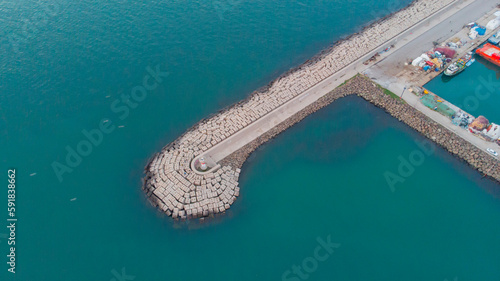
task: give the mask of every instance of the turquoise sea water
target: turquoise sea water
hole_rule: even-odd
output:
[[[475,55],[476,62],[469,67],[465,71],[454,77],[447,77],[442,74],[425,85],[426,88],[475,116],[483,115],[491,122],[500,124],[500,110],[498,109],[500,104],[500,68],[477,55]]]
[[[143,167],[151,156],[199,120],[241,99],[283,72],[307,59],[336,40],[351,33],[378,16],[410,3],[406,0],[394,5],[385,1],[258,1],[254,2],[148,1],[87,1],[77,3],[16,1],[0,4],[0,17],[3,21],[0,64],[0,133],[1,171],[6,182],[8,168],[17,168],[16,275],[7,273],[7,228],[0,228],[1,280],[282,280],[282,275],[292,280],[293,265],[316,266],[307,273],[308,280],[451,280],[498,280],[500,255],[500,206],[498,186],[439,149],[392,191],[384,178],[385,171],[398,172],[399,156],[406,157],[418,148],[414,141],[422,138],[381,111],[355,97],[342,99],[295,126],[256,151],[243,168],[241,179],[241,195],[227,214],[210,223],[179,228],[148,204],[140,188]],[[59,182],[51,166],[54,161],[65,163],[66,147],[74,149],[85,139],[82,130],[94,130],[104,118],[117,127]],[[141,83],[147,68],[157,66],[170,75],[124,118],[111,109],[112,103],[126,104],[120,97]],[[339,244],[324,261],[311,261],[320,239]],[[7,191],[0,209],[7,218]]]

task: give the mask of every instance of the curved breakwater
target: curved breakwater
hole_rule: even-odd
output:
[[[200,157],[204,156],[206,151],[214,148],[246,127],[269,114],[292,99],[298,97],[310,88],[358,59],[382,46],[387,41],[454,1],[450,0],[442,1],[421,0],[414,2],[408,7],[366,28],[360,33],[352,36],[295,69],[284,74],[264,88],[255,92],[245,100],[222,111],[210,118],[201,121],[175,141],[163,148],[161,152],[155,155],[146,167],[143,188],[152,203],[170,216],[182,219],[204,217],[223,212],[229,208],[239,195],[238,180],[241,166],[249,154],[261,144],[306,116],[340,97],[356,93],[376,105],[384,108],[391,114],[425,135],[433,133],[432,129],[440,126],[418,111],[383,94],[379,88],[365,78],[357,77],[303,109],[299,111],[270,130],[261,132],[258,137],[248,141],[244,146],[235,148],[232,152],[211,160],[209,156],[207,160],[207,173],[197,170],[200,165]],[[428,136],[446,148],[452,143],[459,146],[448,147],[450,151],[458,155],[487,175],[499,180],[498,162],[453,134],[446,135],[447,129],[441,128],[443,132],[436,136]]]

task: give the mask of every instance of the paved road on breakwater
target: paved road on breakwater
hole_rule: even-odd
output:
[[[495,5],[496,1],[492,0],[485,0],[483,1],[457,1],[444,8],[440,11],[383,44],[378,48],[352,63],[348,66],[317,84],[317,85],[304,92],[226,139],[205,152],[204,155],[210,156],[214,161],[219,161],[258,137],[275,126],[314,102],[341,84],[347,79],[365,70],[370,67],[362,63],[372,56],[385,46],[396,44],[396,48],[392,51],[385,54],[382,56],[389,58],[385,61],[396,64],[407,60],[398,55],[392,55],[397,52],[402,53],[417,53],[418,55],[422,53],[421,49],[429,49],[437,38],[444,38],[453,33],[449,30],[460,30],[469,17],[471,21],[492,10]],[[407,42],[412,42],[412,44],[407,44]]]

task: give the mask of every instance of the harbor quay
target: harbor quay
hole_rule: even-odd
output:
[[[406,8],[371,25],[342,41],[296,68],[289,71],[267,85],[251,94],[247,99],[221,111],[210,118],[202,120],[151,158],[145,169],[143,189],[152,204],[174,219],[189,219],[206,217],[225,212],[235,202],[240,192],[238,181],[244,161],[255,148],[320,108],[344,96],[355,94],[378,106],[455,154],[489,177],[500,180],[498,160],[488,156],[485,152],[456,135],[411,106],[384,93],[380,87],[364,76],[356,75],[371,66],[363,64],[367,59],[393,45],[397,48],[400,43],[411,39],[428,29],[430,20],[441,21],[458,11],[458,7],[466,7],[466,1],[452,1],[417,0]],[[392,55],[390,50],[381,57]],[[346,79],[355,76],[342,85]]]
[[[464,2],[464,7],[444,21],[436,24],[425,33],[397,49],[388,57],[375,63],[366,69],[363,73],[382,86],[399,95],[409,104],[478,148],[489,153],[490,157],[498,159],[496,152],[500,143],[497,124],[491,123],[482,116],[474,116],[467,112],[467,107],[463,108],[450,102],[426,89],[425,85],[453,65],[458,59],[463,61],[466,56],[472,58],[473,51],[483,44],[494,34],[499,33],[500,27],[496,24],[491,24],[500,20],[500,7],[495,0]],[[470,99],[472,100],[478,96],[489,95],[493,94],[498,82],[480,76],[475,85],[476,87],[471,93]],[[432,66],[428,66],[428,60],[422,58],[436,52],[436,50],[450,51],[456,54],[438,57],[440,55],[433,56],[432,61],[437,63]],[[478,36],[471,36],[475,27],[484,27],[483,34]],[[458,76],[452,79],[461,79]],[[476,125],[481,121],[481,126]],[[422,67],[422,63],[427,63]]]
[[[283,131],[315,112],[328,105],[337,99],[352,95],[358,96],[380,108],[392,116],[415,130],[424,136],[429,140],[445,149],[452,154],[462,159],[475,169],[487,176],[499,182],[500,182],[500,161],[491,157],[485,152],[448,129],[412,106],[402,100],[386,92],[382,87],[363,75],[357,75],[345,82],[345,84],[335,89],[272,129],[221,161],[225,165],[237,167],[241,167],[250,154],[262,144],[271,139]]]

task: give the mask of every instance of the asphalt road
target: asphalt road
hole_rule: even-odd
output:
[[[422,51],[430,49],[433,41],[450,37],[463,27],[464,23],[478,19],[495,7],[498,0],[465,0],[462,4],[454,5],[451,9],[447,9],[412,27],[380,46],[380,50],[374,50],[306,91],[234,134],[205,152],[204,154],[217,162],[256,138],[286,119],[315,101],[335,88],[345,80],[368,69],[385,76],[383,71],[377,71],[377,68],[406,60],[407,58],[420,55]],[[381,55],[381,60],[375,66],[362,64],[377,52],[392,44],[396,44],[396,48]],[[443,125],[447,127],[454,126],[448,121],[449,125],[441,119],[442,115],[434,117]],[[427,114],[433,115],[434,111],[427,112],[420,106],[416,108]],[[485,145],[474,143],[484,149]],[[401,85],[395,84],[397,90]]]
[[[477,0],[457,12],[441,22],[430,28],[424,33],[412,40],[403,40],[397,43],[396,48],[393,52],[372,66],[365,70],[365,74],[373,80],[386,88],[399,95],[403,92],[408,82],[404,77],[397,77],[396,75],[401,72],[404,62],[410,61],[419,56],[423,53],[433,48],[433,42],[437,41],[441,42],[452,37],[458,32],[463,29],[464,25],[470,22],[476,21],[492,11],[498,4],[497,0]],[[406,102],[432,119],[477,147],[485,151],[489,148],[500,152],[498,146],[494,143],[485,141],[477,137],[466,130],[452,124],[451,120],[435,111],[424,106],[420,101],[418,97],[406,91],[403,98]],[[482,40],[487,40],[485,36]]]
[[[396,49],[390,56],[385,58],[372,67],[369,72],[378,72],[382,69],[386,77],[393,76],[399,73],[404,62],[411,61],[415,58],[426,52],[434,47],[433,42],[441,42],[453,36],[462,29],[466,24],[477,20],[493,10],[500,2],[497,0],[476,0],[463,9],[459,10],[452,16],[431,28],[422,35],[410,41],[404,39],[396,43]],[[403,47],[398,47],[398,45],[404,45]]]

